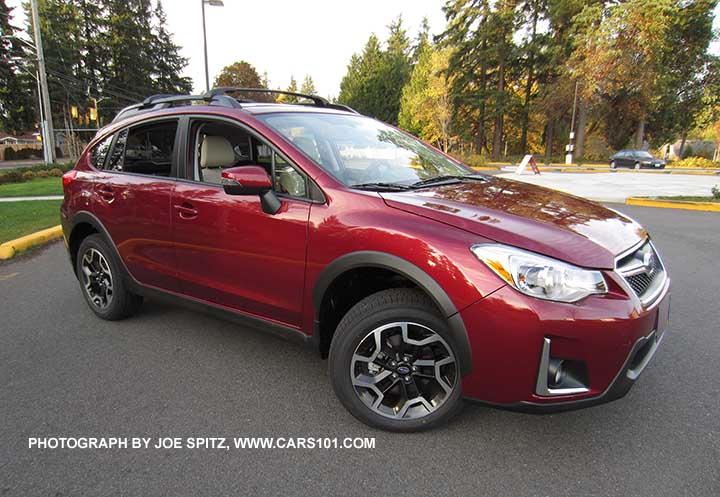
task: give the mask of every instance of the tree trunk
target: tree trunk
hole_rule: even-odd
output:
[[[554,120],[550,120],[546,125],[545,138],[545,143],[546,147],[545,150],[545,164],[548,165],[550,164],[552,159],[553,151],[554,132],[555,124]]]
[[[476,139],[475,148],[476,154],[481,155],[483,150],[486,146],[485,129],[485,102],[486,96],[485,94],[487,82],[487,77],[486,73],[487,69],[485,58],[483,58],[483,62],[481,63],[480,78],[480,94],[479,115],[477,125]],[[482,53],[485,53],[487,42],[485,38],[483,38],[482,45]]]
[[[523,106],[523,110],[521,128],[520,151],[523,156],[527,151],[527,138],[529,122],[529,113],[532,88],[534,81],[534,68],[535,42],[539,11],[537,5],[533,12],[532,23],[532,29],[530,41],[530,48],[528,57],[527,76]]]
[[[681,142],[677,158],[682,161],[685,149],[687,134],[686,132],[683,132],[681,136]]]
[[[587,102],[581,100],[579,106],[577,130],[575,145],[575,155],[576,161],[584,156],[584,152],[586,136],[587,118],[588,118],[589,106]]]
[[[643,115],[638,123],[635,140],[636,149],[640,150],[643,149],[644,143],[644,134],[646,117]]]
[[[498,78],[496,104],[493,141],[492,158],[495,162],[500,159],[502,145],[504,116],[504,90],[505,83],[504,79],[505,67],[505,59],[504,55],[500,58],[498,70]]]

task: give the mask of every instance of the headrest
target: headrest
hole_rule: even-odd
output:
[[[221,136],[205,135],[201,146],[200,157],[200,168],[209,168],[228,167],[233,165],[235,161],[235,154],[232,146],[228,139]]]
[[[318,152],[315,142],[310,138],[301,136],[297,136],[292,139],[293,143],[317,162],[319,162],[320,158]]]

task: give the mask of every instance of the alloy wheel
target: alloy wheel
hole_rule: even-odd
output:
[[[91,302],[100,310],[106,309],[111,303],[113,296],[113,279],[109,264],[101,252],[90,246],[83,255],[81,264],[82,276],[82,281],[86,292]]]
[[[385,417],[396,419],[417,419],[435,412],[450,396],[454,388],[458,387],[458,371],[455,357],[449,345],[440,335],[424,325],[410,322],[394,322],[374,329],[361,340],[353,355],[350,368],[351,379],[356,394],[365,405],[373,411]]]

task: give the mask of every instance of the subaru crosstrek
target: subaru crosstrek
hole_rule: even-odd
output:
[[[648,233],[635,221],[604,206],[552,190],[477,173],[456,160],[396,128],[315,96],[301,100],[306,105],[253,102],[242,89],[220,88],[198,96],[154,96],[124,110],[93,139],[72,170],[63,176],[64,196],[61,212],[65,243],[85,300],[98,317],[114,321],[135,313],[145,296],[164,295],[219,311],[311,345],[329,362],[329,378],[339,399],[350,412],[365,423],[388,430],[409,431],[430,428],[448,420],[468,397],[498,407],[535,412],[550,412],[589,406],[623,397],[652,358],[667,328],[670,298],[668,273]]]

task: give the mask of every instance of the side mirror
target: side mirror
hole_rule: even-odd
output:
[[[272,185],[271,181],[263,167],[255,165],[248,165],[230,168],[223,170],[221,174],[221,181],[225,192],[230,195],[255,195],[260,194],[272,189]]]
[[[268,214],[274,215],[281,209],[282,203],[273,190],[271,180],[263,167],[255,165],[245,165],[226,169],[221,172],[221,180],[224,191],[230,195],[259,195],[263,211]]]

